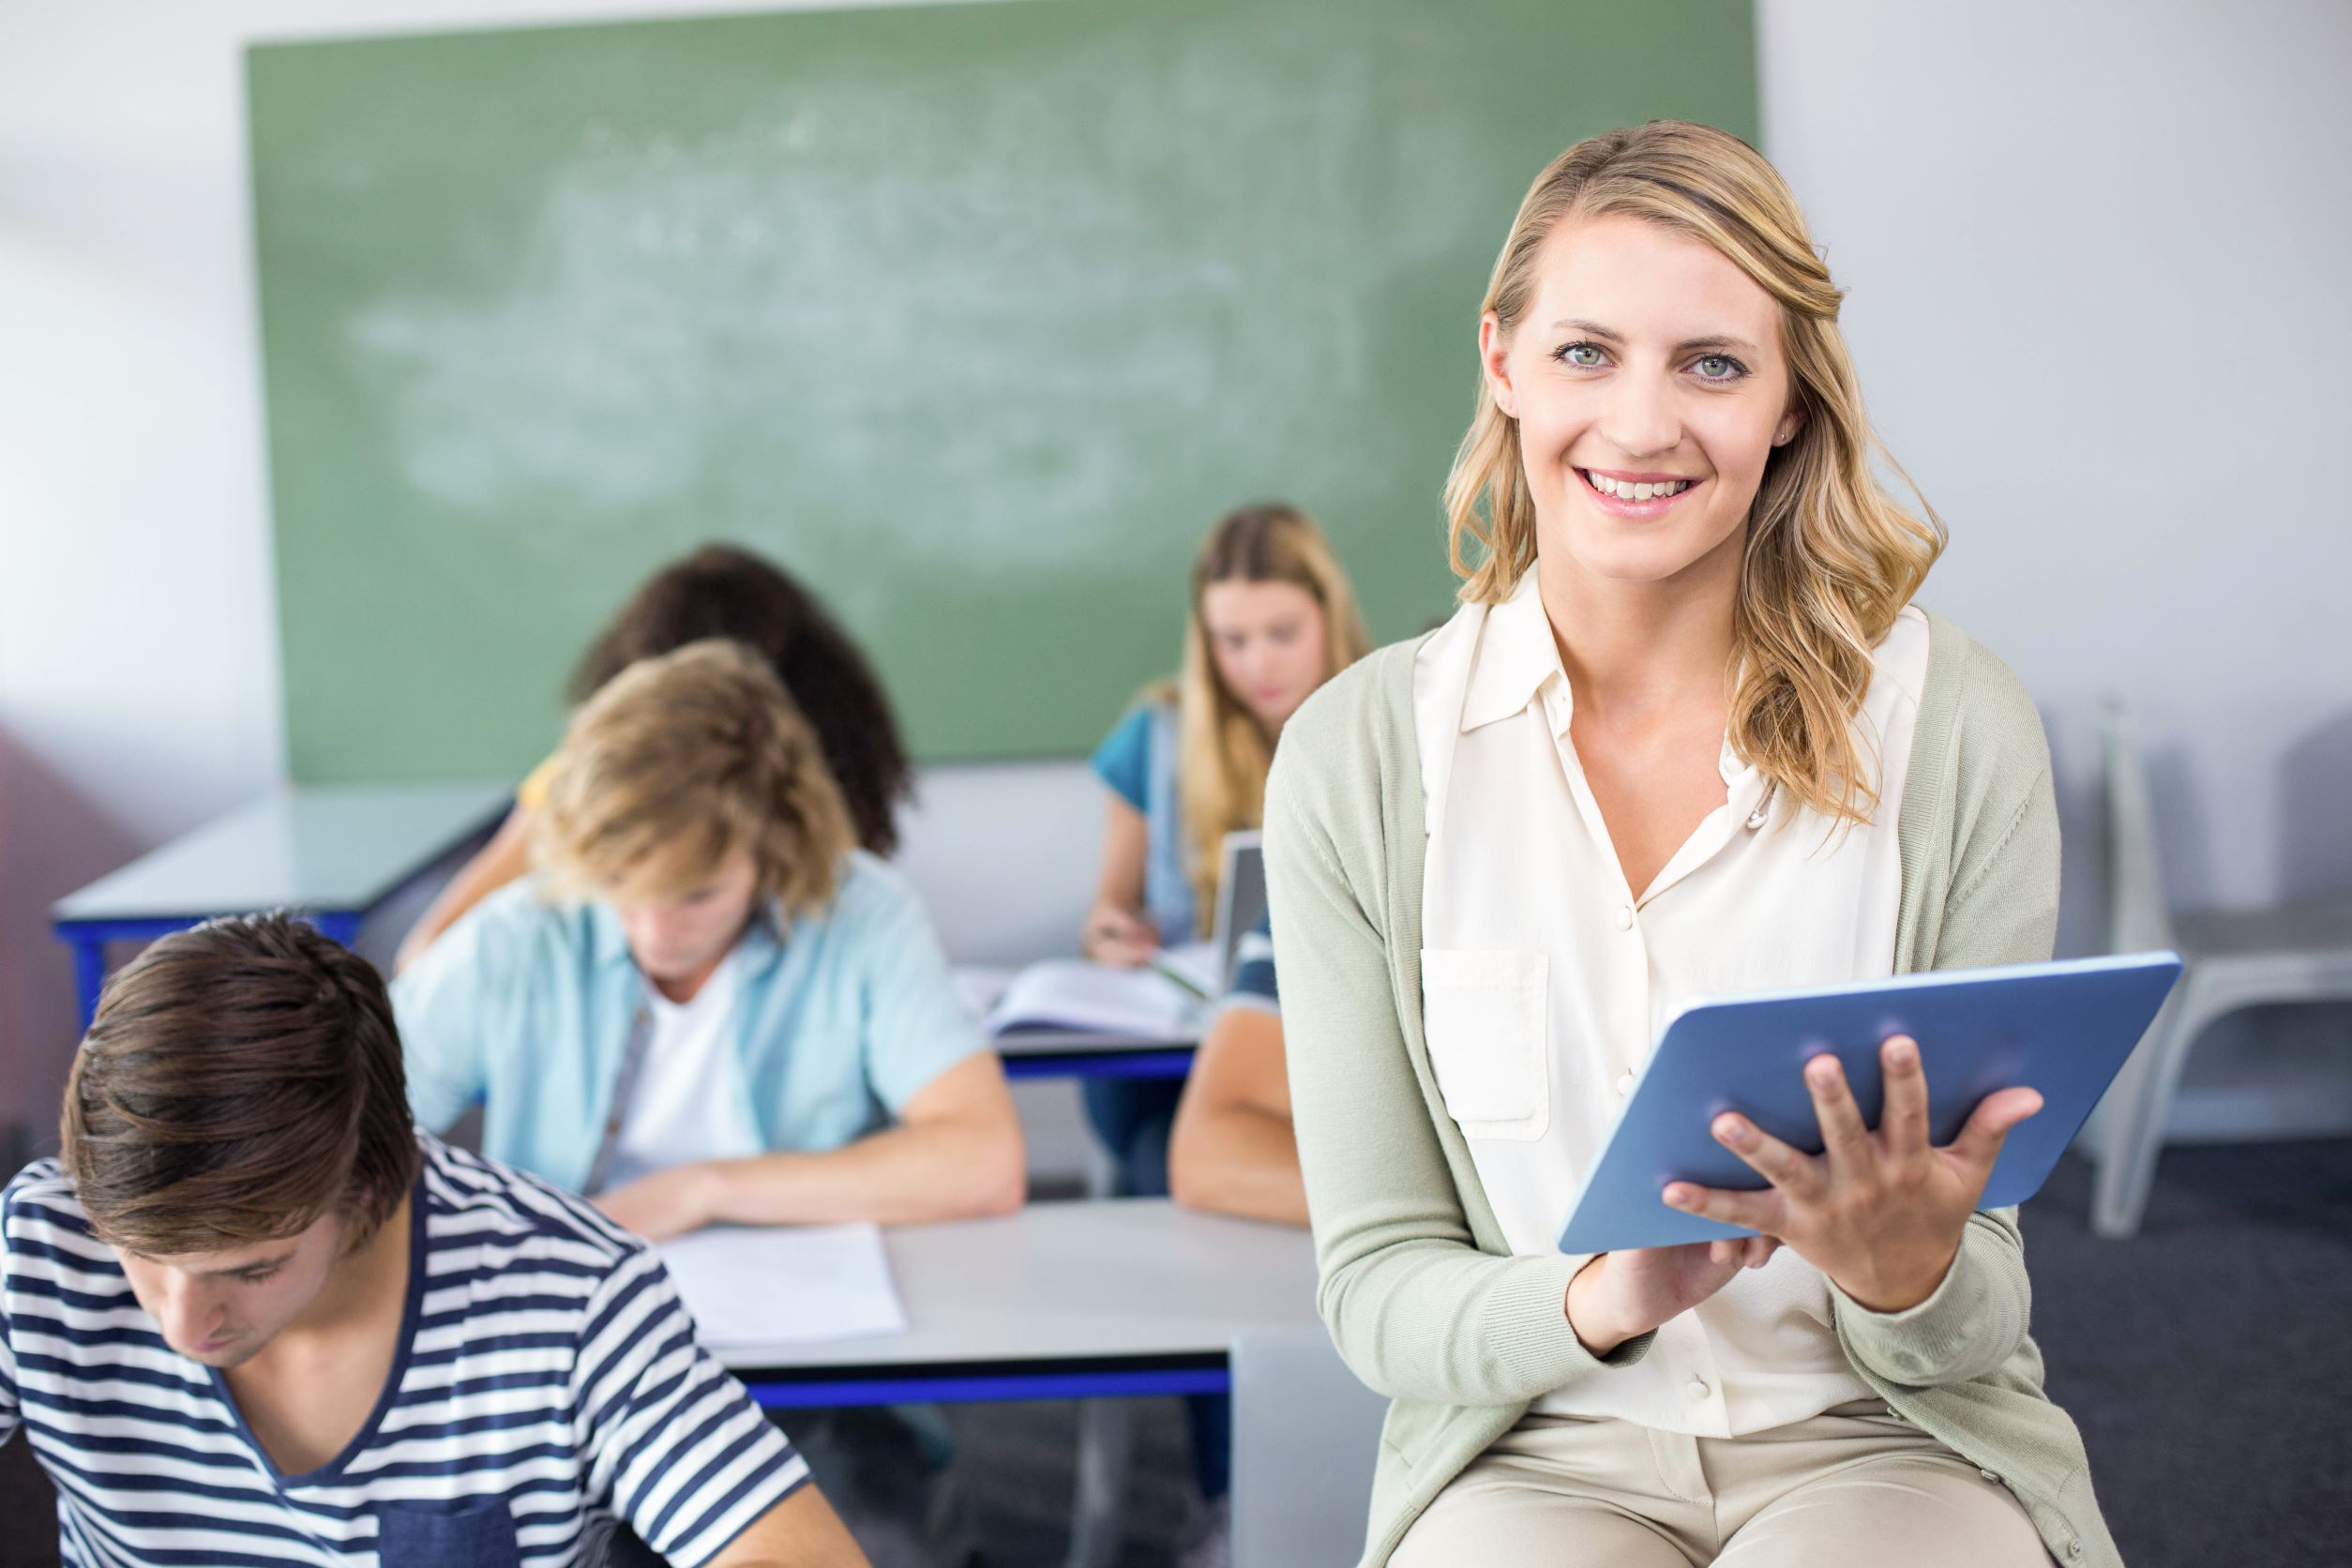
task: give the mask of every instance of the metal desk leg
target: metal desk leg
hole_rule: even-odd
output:
[[[1131,1457],[1133,1405],[1122,1399],[1089,1399],[1079,1406],[1072,1535],[1065,1568],[1107,1568],[1117,1560],[1123,1536],[1123,1508]]]

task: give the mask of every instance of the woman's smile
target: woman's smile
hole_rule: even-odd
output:
[[[1705,481],[1694,477],[1652,473],[1633,474],[1618,471],[1581,468],[1575,470],[1584,481],[1589,499],[1602,510],[1613,516],[1636,520],[1654,519],[1665,514]]]

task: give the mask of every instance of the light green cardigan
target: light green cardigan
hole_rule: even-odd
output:
[[[1390,1395],[1362,1568],[1379,1568],[1435,1494],[1550,1390],[1640,1359],[1651,1335],[1595,1360],[1565,1320],[1566,1257],[1511,1257],[1461,1133],[1444,1108],[1423,1038],[1420,970],[1425,812],[1411,706],[1416,641],[1381,649],[1327,684],[1286,726],[1267,791],[1265,839],[1295,1121],[1319,1260],[1320,1311],[1344,1359],[1366,1384]],[[2045,741],[2036,710],[2010,671],[1950,623],[1930,615],[1930,655],[1898,824],[1902,885],[1893,970],[1967,968],[2046,959],[2056,928],[2059,837]],[[2058,1562],[2116,1568],[2121,1560],[2100,1515],[2077,1429],[2043,1393],[2041,1356],[2028,1334],[2029,1289],[2015,1210],[1973,1215],[1953,1268],[1927,1302],[1892,1316],[1869,1312],[1832,1287],[1838,1339],[1858,1373],[1898,1414],[2002,1481],[2020,1498]]]

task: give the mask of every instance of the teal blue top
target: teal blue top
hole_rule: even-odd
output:
[[[576,1192],[586,1183],[645,983],[616,916],[602,902],[552,903],[527,879],[490,897],[447,931],[391,987],[415,1120],[430,1130],[445,1130],[476,1101],[484,1106],[483,1153]],[[835,1150],[885,1124],[942,1072],[985,1048],[979,1030],[954,994],[946,959],[919,900],[898,872],[864,852],[852,852],[831,906],[785,923],[777,911],[755,920],[741,940],[731,1081],[712,1087],[746,1106],[769,1151]]]
[[[1146,819],[1148,837],[1145,875],[1145,910],[1165,943],[1183,943],[1200,936],[1196,895],[1186,871],[1189,838],[1184,828],[1178,799],[1178,752],[1176,710],[1165,701],[1148,700],[1132,708],[1097,748],[1092,760],[1093,769],[1102,782]]]

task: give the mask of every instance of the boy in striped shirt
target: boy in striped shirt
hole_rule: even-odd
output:
[[[842,1568],[866,1562],[787,1441],[705,1351],[657,1259],[585,1203],[415,1131],[408,1111],[400,1043],[383,983],[371,967],[299,922],[277,915],[217,922],[158,941],[112,983],[76,1062],[64,1109],[62,1159],[28,1167],[0,1199],[0,1440],[21,1425],[57,1487],[61,1556],[67,1564],[380,1565],[384,1568],[505,1568],[602,1561],[618,1522],[663,1561],[729,1568]]]

